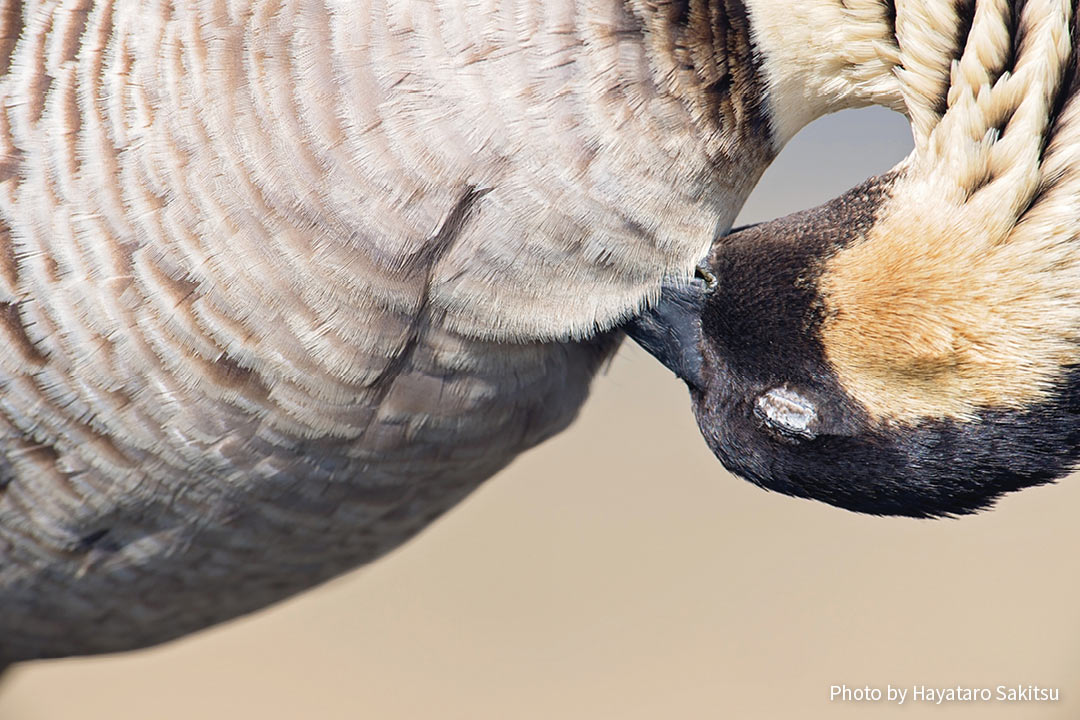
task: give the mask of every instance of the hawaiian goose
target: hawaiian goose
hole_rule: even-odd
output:
[[[916,158],[868,193],[863,205],[930,194],[971,231],[990,223],[999,247],[1034,248],[1004,241],[1026,198],[1060,196],[1068,186],[1069,148],[1043,143],[1068,116],[1062,78],[1071,72],[1071,4],[1059,2],[980,2],[973,23],[971,3],[936,0],[680,0],[477,0],[237,0],[118,3],[101,0],[0,0],[0,334],[0,664],[28,658],[114,651],[157,643],[266,605],[377,557],[417,532],[518,454],[571,422],[595,372],[620,342],[620,325],[658,298],[664,284],[682,286],[723,233],[765,166],[802,125],[839,108],[878,103],[907,112],[920,140]],[[961,187],[986,187],[985,217],[956,194],[917,185],[950,152],[971,164]],[[1063,311],[1036,360],[1071,360],[1073,316]],[[847,273],[873,272],[877,243],[854,244],[832,256]],[[1046,396],[1060,377],[1050,369],[1030,388],[1009,386],[1008,403]],[[913,407],[911,412],[965,418],[978,410],[960,389],[945,408]],[[710,262],[727,274],[724,252],[759,252],[742,234],[716,243]],[[1025,226],[1029,235],[1065,216],[1057,200]],[[754,294],[758,281],[720,276],[717,287]],[[1048,53],[1041,80],[1019,66],[1030,53]],[[717,312],[753,310],[710,303],[704,313],[711,343]],[[854,404],[878,397],[838,374]],[[737,422],[699,407],[705,428]],[[939,226],[919,226],[918,237],[936,249]],[[738,447],[726,460],[753,476],[750,466]],[[1070,261],[1065,248],[1045,263],[1063,269]],[[1018,132],[999,133],[1002,107]],[[898,210],[875,219],[918,223]],[[1040,284],[1043,299],[1072,290]],[[837,331],[859,334],[862,315]]]

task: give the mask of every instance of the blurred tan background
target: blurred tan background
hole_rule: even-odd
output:
[[[850,718],[1012,718],[1058,720],[1080,716],[1080,478],[1010,496],[991,513],[952,522],[873,518],[764,492],[723,472],[695,428],[684,388],[637,348],[625,347],[570,431],[526,455],[420,537],[382,561],[278,607],[158,649],[109,658],[42,663],[15,670],[0,689],[2,720],[127,720],[337,718],[427,719]],[[905,119],[878,109],[829,117],[801,133],[771,169],[742,214],[744,222],[766,219],[822,201],[890,166],[910,150]],[[1060,689],[1058,703],[944,705],[829,702],[830,686],[1041,685]]]

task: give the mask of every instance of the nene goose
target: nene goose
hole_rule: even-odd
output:
[[[876,102],[908,113],[925,146],[952,97],[949,68],[957,57],[972,83],[997,79],[963,52],[973,8],[950,0],[678,0],[478,0],[235,0],[112,3],[107,0],[0,0],[0,379],[0,662],[122,650],[157,643],[264,606],[371,560],[412,536],[522,451],[566,427],[583,401],[593,375],[624,335],[619,325],[658,299],[664,284],[683,285],[722,234],[765,166],[800,127],[829,111]],[[1022,34],[1006,3],[979,4],[992,50]],[[1030,0],[1024,17],[1070,16],[1070,6]],[[1059,46],[1071,49],[1067,26],[1057,23]],[[1058,179],[1070,155],[1062,150],[1051,174]],[[1046,88],[1063,73],[1053,55]]]
[[[688,382],[700,427],[713,451],[730,469],[767,488],[869,513],[926,516],[973,513],[1007,491],[1047,482],[1068,473],[1080,457],[1080,116],[1076,3],[979,1],[966,18],[963,42],[925,31],[940,26],[931,15],[897,13],[898,43],[923,55],[922,71],[900,70],[915,139],[915,151],[891,171],[816,209],[736,232],[714,245],[697,282],[667,288],[664,299],[632,325],[629,331]]]

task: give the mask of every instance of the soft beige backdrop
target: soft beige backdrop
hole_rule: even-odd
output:
[[[1011,496],[990,513],[958,521],[921,521],[864,517],[762,491],[723,472],[694,427],[685,392],[656,362],[628,346],[596,385],[594,395],[573,429],[523,457],[419,538],[378,563],[269,611],[158,649],[111,658],[44,663],[15,670],[0,690],[2,720],[397,719],[804,718],[1011,718],[1057,720],[1080,717],[1080,523],[1080,478]],[[826,118],[799,136],[770,171],[743,213],[744,221],[760,220],[820,202],[899,160],[911,144],[901,117],[872,110]],[[1062,700],[1052,704],[912,705],[829,703],[830,685],[863,686],[1034,684],[1059,688]]]

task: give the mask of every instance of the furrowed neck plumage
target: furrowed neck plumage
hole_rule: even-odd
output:
[[[818,117],[843,109],[878,104],[903,112],[905,108],[900,86],[895,71],[903,62],[898,36],[901,25],[893,0],[808,0],[797,2],[786,0],[751,0],[747,4],[753,27],[753,41],[763,56],[762,69],[766,82],[774,139],[779,149],[803,127]]]

